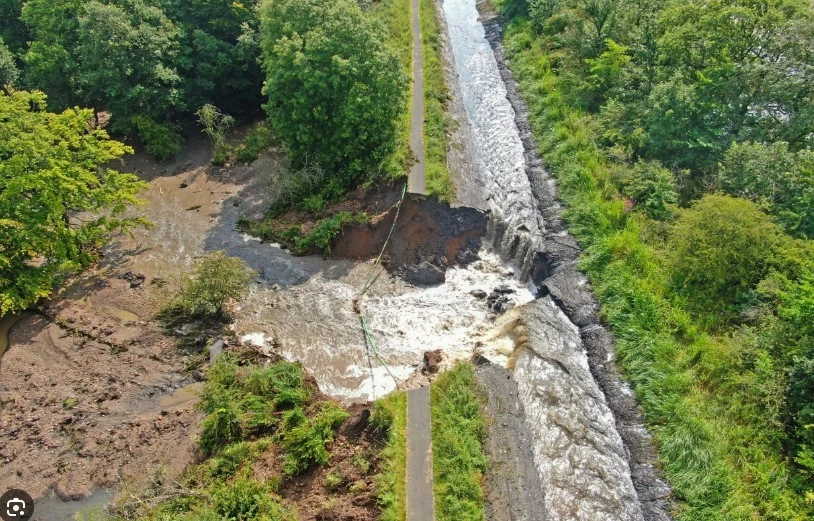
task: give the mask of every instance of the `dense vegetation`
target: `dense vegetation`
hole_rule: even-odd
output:
[[[679,502],[681,520],[758,519],[801,520],[814,516],[814,306],[814,251],[810,226],[814,185],[811,150],[814,128],[814,60],[811,55],[814,17],[804,0],[692,0],[623,2],[615,0],[508,0],[497,3],[511,22],[505,36],[507,55],[528,104],[540,151],[557,179],[570,228],[585,249],[582,264],[603,304],[604,317],[617,337],[619,359],[643,406],[658,447],[662,466]]]
[[[178,480],[163,477],[154,481],[150,487],[129,498],[125,494],[114,508],[109,520],[130,519],[176,521],[224,520],[289,521],[297,519],[295,512],[284,506],[279,494],[280,480],[327,462],[336,429],[347,417],[346,411],[332,402],[316,400],[299,364],[280,361],[263,368],[246,363],[240,355],[226,354],[209,369],[198,407],[205,413],[199,444],[205,458]],[[266,480],[254,471],[256,461],[270,451],[282,454],[282,474]]]
[[[15,66],[21,71],[11,77],[17,87],[45,91],[52,108],[59,110],[73,106],[88,106],[111,113],[113,130],[138,134],[155,156],[166,159],[178,152],[181,140],[176,122],[209,102],[232,114],[243,115],[257,112],[260,106],[262,78],[258,60],[256,0],[241,3],[188,0],[4,0],[0,8],[0,36],[16,58]],[[4,49],[0,44],[0,71],[5,70]]]
[[[297,168],[313,161],[329,175],[327,185],[323,190],[333,197],[341,194],[346,186],[353,185],[378,172],[395,149],[399,118],[406,94],[407,79],[401,70],[397,55],[384,42],[384,32],[365,15],[357,3],[351,0],[277,0],[263,4],[260,14],[262,21],[262,46],[267,74],[265,91],[269,98],[267,109],[274,130],[285,141],[292,162]]]
[[[459,363],[452,370],[442,373],[431,386],[431,413],[436,519],[440,521],[484,521],[484,502],[483,479],[487,463],[483,445],[485,425],[481,402],[474,378],[473,366],[469,363]]]
[[[61,276],[88,266],[97,258],[97,250],[108,232],[125,230],[143,223],[142,219],[122,216],[127,207],[137,202],[135,194],[145,185],[135,177],[102,166],[133,150],[109,138],[104,130],[88,126],[93,117],[91,110],[69,109],[59,114],[48,112],[43,93],[13,92],[7,94],[0,90],[0,237],[0,315],[25,309],[49,294]]]

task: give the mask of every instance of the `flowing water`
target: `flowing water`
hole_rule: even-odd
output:
[[[548,297],[530,302],[505,315],[485,344],[495,353],[514,349],[510,362],[534,441],[534,459],[543,489],[543,500],[549,519],[590,521],[597,520],[643,520],[642,508],[633,485],[625,447],[603,393],[590,372],[587,354],[581,342],[579,330]],[[478,166],[477,183],[487,190],[487,199],[499,224],[492,225],[494,243],[504,258],[510,258],[526,266],[532,253],[539,248],[545,223],[537,210],[526,168],[523,145],[503,80],[476,6],[476,0],[444,0],[443,5],[457,74],[460,80],[463,102],[471,127]]]

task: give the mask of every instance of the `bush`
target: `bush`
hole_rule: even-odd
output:
[[[299,410],[288,415],[284,421],[286,428],[281,440],[281,444],[285,452],[284,471],[289,475],[301,473],[313,465],[326,463],[330,455],[327,447],[333,442],[335,429],[339,427],[348,417],[347,412],[331,402],[323,402],[319,411],[314,418],[309,419]]]
[[[254,275],[242,259],[227,256],[223,251],[208,254],[197,262],[191,274],[182,280],[179,292],[161,312],[166,317],[180,316],[201,319],[208,319],[226,316],[226,304],[231,300],[236,300],[241,298],[247,289],[249,283]]]
[[[213,146],[213,156],[212,163],[216,165],[222,165],[229,161],[231,153],[231,148],[226,140],[226,134],[234,125],[235,121],[233,117],[223,113],[215,106],[210,104],[206,104],[195,113],[205,132],[209,137]]]
[[[668,220],[672,215],[670,207],[677,203],[678,197],[674,187],[674,179],[671,171],[665,168],[657,161],[639,161],[632,167],[622,166],[616,169],[616,180],[620,187],[622,194],[632,200],[636,208],[649,217],[656,220]]]
[[[136,128],[139,138],[144,145],[148,153],[153,157],[159,160],[168,160],[178,155],[181,151],[184,140],[174,126],[164,123],[159,123],[147,116],[135,116],[130,119],[132,125]]]
[[[260,153],[273,145],[276,139],[270,125],[266,122],[261,122],[252,128],[243,141],[236,149],[236,159],[239,161],[249,163],[258,159]]]
[[[224,407],[216,409],[207,415],[202,422],[202,430],[199,444],[204,454],[208,456],[216,453],[222,447],[236,441],[241,439],[243,432],[240,421],[240,412],[235,403],[231,403]]]
[[[735,305],[744,301],[771,269],[781,267],[784,262],[782,258],[784,249],[789,246],[790,240],[772,220],[751,202],[722,195],[706,195],[690,208],[681,211],[669,237],[670,263],[676,286],[698,310],[731,313]]]
[[[272,499],[272,491],[264,485],[243,477],[240,477],[228,485],[218,486],[212,494],[214,511],[225,521],[287,521],[291,519],[290,514],[276,501]]]

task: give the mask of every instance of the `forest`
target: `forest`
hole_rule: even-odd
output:
[[[498,7],[509,23],[504,38],[507,56],[529,107],[541,154],[558,181],[570,228],[586,251],[582,264],[603,304],[603,313],[617,339],[621,368],[635,389],[656,442],[665,473],[680,503],[679,519],[810,519],[814,508],[814,191],[814,14],[805,0],[618,1],[614,0],[502,0]]]

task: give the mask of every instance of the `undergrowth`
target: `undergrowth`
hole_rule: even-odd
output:
[[[705,331],[671,294],[667,283],[671,277],[657,242],[644,242],[651,225],[640,215],[628,213],[611,180],[607,156],[597,144],[589,117],[570,106],[547,53],[535,40],[527,21],[517,20],[507,28],[504,41],[512,70],[529,107],[531,123],[543,157],[558,181],[559,195],[565,203],[567,223],[585,251],[581,264],[601,302],[603,317],[616,337],[620,366],[635,390],[658,449],[661,465],[680,505],[679,520],[690,521],[765,519],[802,521],[814,517],[814,506],[793,490],[791,468],[781,445],[782,431],[767,405],[779,378],[762,353],[759,340],[735,346],[735,339],[719,338]],[[758,361],[748,361],[753,354]]]
[[[485,421],[482,412],[482,403],[475,383],[473,366],[468,363],[459,363],[452,370],[442,373],[431,386],[431,413],[436,521],[482,521],[484,517],[484,502],[483,477],[487,464],[483,443],[485,432]]]

